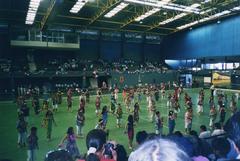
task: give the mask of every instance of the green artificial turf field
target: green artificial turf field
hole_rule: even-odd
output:
[[[41,113],[39,116],[35,116],[29,100],[28,105],[31,109],[29,121],[29,127],[34,126],[38,128],[39,145],[39,149],[37,153],[37,160],[42,161],[45,155],[48,151],[56,149],[61,140],[64,136],[68,127],[73,126],[75,130],[75,123],[76,113],[79,106],[79,98],[74,96],[73,105],[73,113],[67,112],[66,102],[66,98],[64,96],[62,105],[60,105],[58,112],[54,114],[57,126],[53,126],[52,139],[49,143],[46,138],[46,129],[41,127],[41,122],[45,113]],[[26,148],[18,148],[17,143],[17,133],[16,129],[17,115],[17,109],[16,104],[9,101],[2,101],[0,104],[0,119],[1,124],[0,133],[1,137],[0,152],[0,160],[6,158],[10,159],[13,161],[26,161],[27,157],[27,152]],[[85,137],[88,131],[94,128],[96,124],[98,119],[95,113],[95,96],[90,96],[90,104],[86,104],[85,121],[85,125],[83,129],[84,133],[84,138],[77,139],[77,143],[81,154],[86,153]],[[205,90],[204,110],[204,114],[200,116],[196,114],[196,107],[199,89],[188,89],[186,90],[192,98],[194,111],[193,126],[193,130],[199,131],[199,127],[202,123],[208,126],[209,122],[208,114],[209,110],[208,101],[210,93],[210,90]],[[109,139],[116,140],[119,144],[123,144],[128,152],[131,152],[128,148],[128,141],[127,136],[124,132],[124,128],[117,128],[116,123],[116,117],[109,113],[107,128],[110,132]],[[140,119],[139,123],[135,127],[135,133],[140,130],[145,130],[148,132],[153,132],[155,131],[153,123],[149,122],[147,109],[147,105],[145,95],[140,104]],[[167,134],[168,131],[167,126],[167,116],[168,110],[166,107],[166,99],[160,99],[156,104],[157,108],[161,113],[164,118],[164,128],[163,133]],[[178,115],[176,122],[176,126],[175,131],[180,130],[184,133],[184,114],[185,110],[183,96],[182,94],[180,102],[181,106],[181,111]],[[122,101],[122,96],[123,95],[119,94],[119,101],[122,105],[124,113],[123,118],[123,125],[125,125],[127,116],[126,109]],[[100,106],[106,105],[110,106],[110,95],[104,95]],[[230,117],[230,113],[228,110],[226,118]],[[172,91],[166,91],[166,97],[169,92],[174,92]],[[230,100],[230,95],[228,95],[228,100]],[[135,139],[134,144],[135,146]],[[216,98],[215,101],[216,104]]]

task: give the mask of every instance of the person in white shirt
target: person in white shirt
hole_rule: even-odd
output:
[[[207,130],[207,129],[205,125],[201,125],[200,127],[200,131],[199,138],[204,139],[202,138],[207,138],[211,136],[211,132]]]
[[[211,135],[214,136],[223,134],[226,132],[221,128],[221,124],[219,123],[215,123],[214,126],[214,130]]]

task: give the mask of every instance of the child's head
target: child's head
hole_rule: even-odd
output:
[[[73,127],[69,127],[67,131],[67,134],[70,135],[74,134],[74,130]]]
[[[107,106],[105,105],[102,109],[102,113],[107,112]]]
[[[192,108],[188,108],[187,110],[188,112],[192,112]]]
[[[214,129],[221,129],[222,128],[220,123],[218,122],[216,123],[214,123]]]
[[[140,145],[141,144],[147,139],[148,135],[146,131],[139,131],[138,133],[137,131],[136,138],[136,142]]]
[[[31,129],[31,133],[32,135],[36,135],[37,131],[37,128],[36,127],[32,127]]]
[[[19,121],[24,121],[24,119],[23,115],[20,115],[19,117]]]
[[[129,115],[128,118],[128,122],[133,123],[133,115]]]
[[[174,111],[170,110],[168,115],[171,116],[174,114]]]
[[[47,111],[45,116],[47,116],[45,117],[49,116],[53,115],[52,111],[48,109],[48,111]]]
[[[160,116],[160,112],[158,111],[156,111],[156,115],[159,116]]]

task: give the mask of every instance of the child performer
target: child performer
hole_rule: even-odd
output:
[[[96,97],[95,107],[96,105],[96,112],[95,110],[97,116],[98,115],[100,114],[100,107],[101,103],[100,96],[98,94]]]
[[[34,109],[35,114],[38,115],[40,111],[40,105],[38,95],[35,94],[33,97],[32,104],[32,106]]]
[[[49,102],[47,100],[43,100],[43,105],[41,111],[47,111],[49,108]]]
[[[116,102],[118,102],[118,97],[119,89],[116,87],[114,90],[114,97]]]
[[[149,118],[151,122],[153,122],[155,118],[156,107],[155,104],[154,100],[152,99],[149,104]]]
[[[102,113],[103,126],[104,131],[106,128],[107,123],[108,119],[108,113],[107,106],[104,106],[102,109],[101,115]]]
[[[62,102],[62,97],[63,93],[58,89],[57,94],[57,103],[60,105]]]
[[[165,83],[161,83],[161,91],[162,99],[166,98],[165,97]]]
[[[86,102],[86,96],[84,92],[82,91],[81,90],[79,98],[80,102],[81,100],[85,100],[83,101]]]
[[[133,147],[132,143],[133,143],[134,134],[134,130],[133,117],[134,116],[130,115],[128,117],[128,121],[126,125],[125,129],[128,135],[129,149],[132,149]]]
[[[25,101],[20,108],[18,112],[19,117],[20,116],[23,116],[25,121],[28,122],[29,120],[29,119],[30,110],[26,103]]]
[[[76,122],[77,136],[82,137],[83,137],[83,130],[82,129],[84,125],[85,119],[84,113],[84,109],[83,108],[79,108],[81,109],[78,109],[77,118],[76,117]]]
[[[85,93],[86,97],[86,102],[89,103],[90,101],[90,94],[88,90],[88,88]]]
[[[57,111],[58,109],[57,96],[57,94],[55,93],[53,93],[52,98],[52,105],[53,111]]]
[[[23,116],[21,116],[20,115],[19,120],[17,123],[18,139],[18,146],[20,147],[24,146],[25,148],[26,144],[27,128],[27,122],[25,121]]]
[[[142,99],[142,95],[140,87],[137,92],[138,98],[138,102],[141,103]]]
[[[219,121],[223,127],[224,120],[225,122],[226,111],[224,107],[225,106],[221,106],[219,110],[220,116],[220,120]]]
[[[231,116],[232,115],[234,115],[237,111],[237,105],[235,100],[233,98],[230,103]]]
[[[154,92],[155,100],[157,103],[159,99],[159,91],[157,87]]]
[[[209,108],[212,109],[210,108],[215,107],[214,98],[213,96],[210,96],[209,101]]]
[[[38,144],[37,129],[36,127],[32,127],[31,130],[30,134],[27,138],[27,142],[28,148],[27,154],[28,156],[27,161],[36,161],[36,150],[39,149]]]
[[[120,128],[121,127],[121,123],[123,111],[122,112],[121,104],[118,104],[118,107],[116,113],[117,123],[117,127]]]
[[[74,133],[74,129],[73,127],[69,127],[65,136],[62,140],[60,144],[59,143],[59,147],[63,147],[64,142],[66,142],[65,149],[67,150],[74,160],[78,157],[80,156],[80,154],[79,150],[77,146],[76,137]]]
[[[168,118],[168,123],[169,131],[169,135],[173,134],[175,127],[175,119],[176,119],[174,111],[170,110],[172,111],[169,111]]]
[[[84,98],[81,98],[79,106],[79,109],[82,109],[82,112],[85,113],[85,103],[86,105],[85,100]]]
[[[220,112],[220,108],[223,107],[223,98],[221,94],[218,96],[218,109]]]
[[[163,125],[163,118],[160,117],[160,112],[158,111],[156,112],[155,125],[156,131],[155,131],[157,135],[161,135],[160,136],[162,135]]]
[[[192,109],[193,108],[188,108],[185,114],[185,132],[188,133],[191,131],[192,123],[193,114],[191,113],[193,112]]]
[[[175,100],[174,107],[174,113],[176,114],[180,112],[180,108],[181,108],[179,103],[178,100]]]
[[[116,102],[115,97],[113,92],[111,95],[111,102],[110,109],[113,114],[115,113],[116,106]]]
[[[135,124],[136,123],[140,122],[139,121],[139,114],[140,108],[138,102],[136,102],[134,106],[133,116]]]
[[[54,123],[56,127],[56,123],[54,118],[53,113],[51,110],[48,110],[45,115],[45,119],[44,117],[42,124],[42,127],[46,127],[47,129],[47,138],[49,142],[51,140],[52,128],[52,124]]]
[[[217,112],[214,106],[212,106],[209,113],[210,120],[209,125],[212,129],[213,128],[213,124],[214,124],[217,116]]]
[[[167,106],[168,108],[172,107],[171,102],[171,97],[172,99],[171,93],[169,93],[167,99]]]
[[[203,113],[203,99],[201,95],[199,95],[198,102],[197,111],[199,115],[202,113]]]
[[[122,94],[123,102],[126,102],[127,94],[127,93],[126,89],[123,89]]]
[[[126,108],[127,112],[131,112],[131,97],[129,96],[127,96],[126,101]]]
[[[68,108],[67,106],[68,110],[68,111],[72,112],[72,91],[70,88],[67,92],[67,104]]]

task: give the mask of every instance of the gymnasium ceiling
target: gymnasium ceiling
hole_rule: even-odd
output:
[[[83,30],[81,29],[92,29],[113,31],[136,32],[163,35],[167,35],[177,31],[204,24],[217,21],[227,17],[233,16],[239,13],[240,0],[170,0],[165,7],[159,7],[131,2],[127,0],[90,0],[82,7],[78,13],[71,13],[70,10],[75,4],[77,0],[41,0],[33,25],[25,25],[25,22],[30,0],[0,0],[0,24],[6,24],[10,26],[20,25],[26,27],[35,27],[43,29],[50,28],[66,28]],[[106,18],[105,15],[115,7],[123,2],[129,4],[123,9],[110,18]],[[195,4],[199,4],[199,6],[191,8],[195,13],[191,11],[187,12],[183,11],[177,11],[178,9],[170,9],[166,6],[174,6],[182,8],[193,5]],[[136,18],[153,9],[154,8],[158,8],[157,12],[140,21],[135,21]],[[138,0],[135,2],[145,2],[147,1],[153,4],[156,4],[160,1],[167,1],[165,0]],[[218,13],[222,13],[224,11],[230,11],[225,14],[213,17]],[[172,17],[172,21],[165,24],[158,24],[167,20],[171,20]],[[182,14],[182,17],[179,18],[175,16]],[[179,29],[180,25],[184,28]],[[182,26],[188,24],[190,26]],[[187,13],[184,15],[181,13]]]

